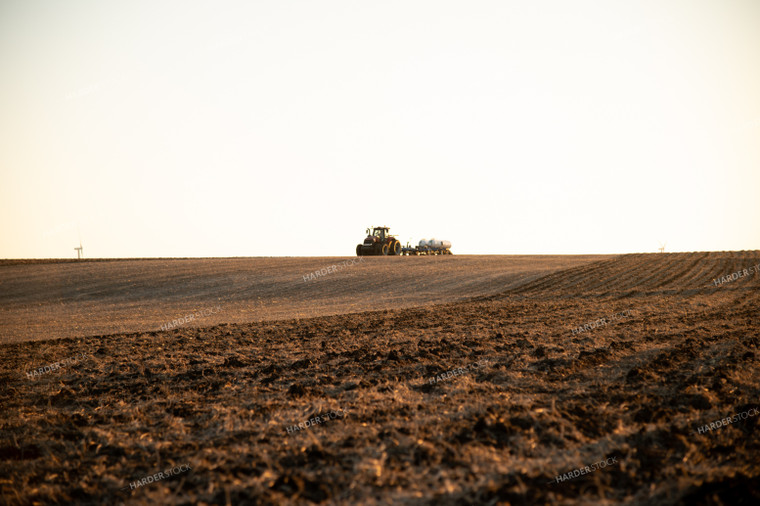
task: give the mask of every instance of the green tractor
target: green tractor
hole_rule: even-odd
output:
[[[403,247],[396,237],[388,233],[390,227],[374,227],[366,229],[367,236],[362,244],[357,245],[356,250],[357,256],[386,255],[400,255]]]

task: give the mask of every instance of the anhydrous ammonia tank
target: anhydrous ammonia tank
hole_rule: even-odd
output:
[[[432,240],[428,241],[428,246],[433,248],[440,249],[450,249],[451,245],[450,241],[445,240],[431,239]]]
[[[419,242],[419,247],[427,247],[428,245],[428,241],[425,239],[421,239]]]

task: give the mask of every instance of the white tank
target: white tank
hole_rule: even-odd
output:
[[[432,239],[428,241],[428,246],[433,248],[440,249],[450,249],[451,245],[450,241],[444,240]]]
[[[428,241],[425,239],[421,239],[419,242],[419,247],[427,247],[428,245]]]

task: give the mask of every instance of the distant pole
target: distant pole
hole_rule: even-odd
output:
[[[83,258],[83,250],[81,236],[81,232],[78,224],[77,228],[78,232],[79,244],[80,242],[78,249],[77,247],[73,248],[77,251],[77,259],[80,260]]]

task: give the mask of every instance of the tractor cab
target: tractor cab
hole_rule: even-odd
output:
[[[389,234],[389,227],[371,227],[366,229],[367,235],[362,244],[357,245],[357,256],[368,255],[399,255],[401,252],[401,244],[393,235]]]
[[[385,241],[388,229],[387,227],[374,227],[372,236],[376,237],[379,242],[383,242]]]
[[[388,235],[387,233],[389,229],[388,227],[375,227],[371,229],[368,228],[366,231],[368,235],[364,242],[367,243],[384,243]]]

